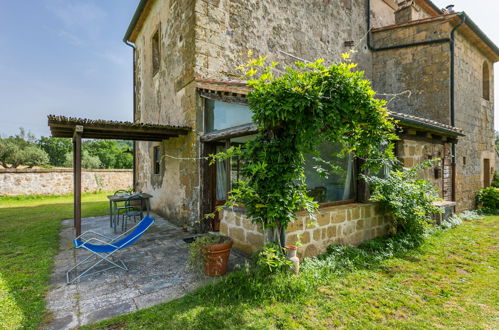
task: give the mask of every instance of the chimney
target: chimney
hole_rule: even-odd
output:
[[[445,10],[446,10],[448,14],[452,14],[455,13],[454,9],[454,5],[451,4],[451,5],[446,6]]]
[[[417,19],[417,14],[419,10],[416,7],[413,1],[411,0],[407,0],[409,1],[404,1],[399,3],[399,9],[395,11],[395,23],[397,24],[406,23]]]

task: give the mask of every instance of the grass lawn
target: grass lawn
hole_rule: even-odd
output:
[[[368,258],[343,273],[334,272],[314,277],[308,270],[298,280],[290,281],[289,277],[277,276],[271,281],[268,277],[259,279],[239,273],[233,274],[213,285],[202,288],[182,298],[147,309],[89,326],[89,329],[101,328],[162,329],[206,329],[239,328],[251,329],[328,328],[336,327],[347,328],[444,328],[499,329],[499,266],[498,241],[499,217],[488,217],[483,220],[466,223],[456,228],[443,232],[438,232],[429,238],[419,249],[399,254],[393,258],[381,259]]]
[[[466,223],[456,228],[433,235],[418,249],[408,252],[397,247],[395,241],[381,240],[377,244],[384,247],[374,257],[364,250],[352,248],[338,248],[330,257],[308,262],[299,278],[282,274],[270,276],[250,276],[244,270],[230,275],[215,284],[200,289],[182,298],[147,309],[89,326],[86,328],[199,329],[242,328],[256,329],[269,328],[327,328],[336,327],[359,328],[389,327],[396,328],[478,328],[499,329],[499,258],[498,249],[499,217],[488,217],[483,220]],[[72,217],[72,196],[48,197],[0,198],[0,329],[38,328],[45,316],[44,297],[54,256],[57,252],[60,220]],[[83,195],[83,216],[94,216],[108,213],[108,205],[104,193]],[[396,257],[385,258],[391,250]]]
[[[73,195],[63,196],[40,197],[36,196],[16,197],[0,197],[0,329],[38,328],[44,317],[44,293],[48,288],[47,284],[53,263],[53,257],[58,251],[59,233],[61,220],[72,218],[73,206]],[[83,217],[102,215],[108,213],[108,204],[105,193],[82,195],[82,213]]]

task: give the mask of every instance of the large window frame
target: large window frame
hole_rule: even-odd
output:
[[[202,136],[201,141],[211,145],[210,151],[216,149],[216,146],[224,146],[226,149],[235,144],[231,143],[231,139],[250,136],[256,133],[256,126],[253,124],[247,124],[231,127],[206,133]],[[351,187],[353,188],[352,198],[341,200],[319,202],[319,207],[322,208],[353,203],[359,200],[358,199],[358,160],[354,158],[352,164],[353,170]],[[211,192],[214,205],[223,205],[226,199],[222,200],[216,198],[217,173],[216,168],[212,167],[208,172],[209,177],[207,179],[212,187]],[[224,162],[226,178],[225,177],[226,192],[230,191],[232,182],[233,160],[229,159]],[[220,101],[220,100],[203,97],[203,112],[205,128],[206,128],[207,121],[206,116],[207,102],[216,101]],[[239,102],[234,102],[234,104],[242,104]],[[225,103],[232,103],[224,100]]]

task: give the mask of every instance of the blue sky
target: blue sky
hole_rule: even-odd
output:
[[[0,135],[5,136],[15,134],[21,126],[38,135],[49,135],[46,116],[52,114],[99,119],[132,120],[132,50],[121,41],[139,0],[30,0],[0,1],[0,112],[2,116],[0,123]],[[499,46],[499,30],[496,25],[499,12],[499,0],[434,0],[438,6],[443,7],[452,2],[458,11],[466,11],[490,38]],[[499,77],[499,71],[496,64],[494,76]],[[499,82],[495,94],[499,98]],[[499,123],[496,119],[496,129]]]
[[[24,0],[22,1],[0,1],[0,96],[2,100],[0,104],[1,119],[0,124],[0,134],[4,136],[16,133],[20,125],[38,135],[49,135],[46,116],[50,114],[61,114],[72,116],[121,120],[132,120],[132,50],[121,41],[139,0]]]

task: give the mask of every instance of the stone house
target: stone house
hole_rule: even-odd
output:
[[[141,0],[123,40],[134,48],[134,122],[188,126],[193,130],[185,136],[161,142],[136,142],[135,188],[153,194],[152,209],[181,225],[192,225],[223,202],[232,182],[238,177],[238,159],[210,166],[201,157],[248,140],[256,132],[245,96],[250,91],[246,85],[234,78],[235,68],[245,61],[248,50],[283,64],[290,64],[297,59],[313,60],[319,58],[332,62],[340,60],[342,53],[354,50],[352,58],[365,73],[380,97],[386,97],[392,114],[399,122],[401,139],[396,146],[397,155],[406,167],[427,159],[439,158],[442,162],[425,172],[425,177],[433,181],[442,198],[456,211],[473,209],[475,191],[490,184],[495,165],[493,118],[493,64],[499,60],[499,50],[466,14],[437,8],[431,1],[363,0],[263,1],[244,0]],[[311,193],[321,205],[317,226],[309,227],[304,213],[288,229],[288,241],[293,243],[300,234],[303,245],[302,254],[308,256],[322,252],[331,243],[357,244],[385,233],[385,220],[372,204],[367,203],[364,189],[357,179],[358,165],[354,158],[335,160],[344,170],[326,180],[314,175],[312,159],[307,161],[307,182]],[[245,217],[244,210],[226,210],[218,216],[220,231],[231,236],[239,248],[251,252],[263,245],[263,232]],[[325,145],[320,147],[326,158],[335,149],[335,145]]]

